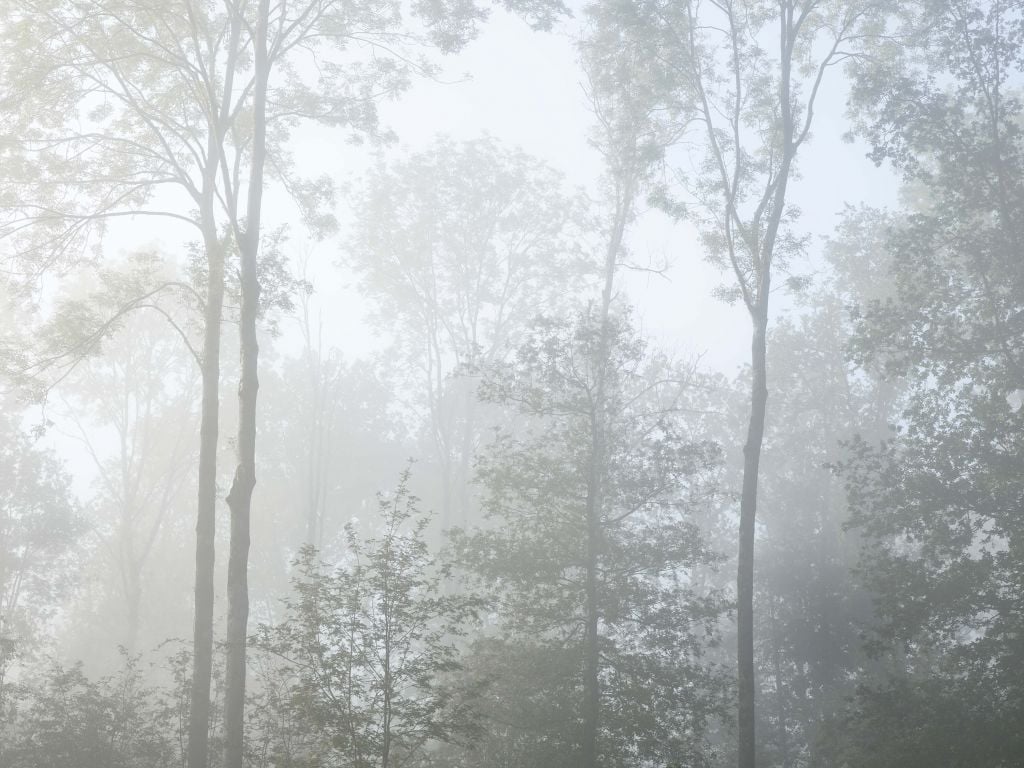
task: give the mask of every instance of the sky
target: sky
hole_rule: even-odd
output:
[[[564,174],[568,185],[593,190],[602,172],[600,157],[587,141],[592,123],[575,48],[580,26],[572,21],[552,33],[536,32],[515,16],[496,9],[480,36],[458,55],[442,60],[443,72],[436,80],[420,80],[398,100],[381,105],[382,121],[397,134],[397,143],[385,149],[386,154],[413,152],[427,147],[438,134],[469,140],[487,133],[544,161]],[[642,329],[668,349],[684,357],[699,355],[705,367],[731,375],[748,359],[750,322],[742,305],[729,306],[711,296],[713,288],[731,277],[705,262],[693,229],[685,224],[674,224],[657,211],[648,211],[639,217],[628,238],[635,263],[671,264],[666,274],[635,271],[626,275],[627,292],[637,307]],[[840,67],[834,69],[817,111],[812,140],[802,150],[800,176],[791,187],[790,200],[804,211],[800,226],[814,236],[810,250],[811,262],[820,251],[821,238],[832,230],[845,204],[892,205],[897,191],[893,175],[866,159],[864,145],[845,143],[845,88]],[[326,338],[347,356],[362,356],[377,344],[362,325],[364,307],[336,266],[339,245],[333,241],[310,245],[318,311],[322,311]],[[295,150],[299,168],[335,167],[343,188],[347,180],[356,179],[374,152],[366,146],[346,147],[326,128],[301,131]],[[788,301],[780,295],[775,307],[784,312]]]

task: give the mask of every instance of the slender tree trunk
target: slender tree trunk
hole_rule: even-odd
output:
[[[206,302],[204,314],[204,340],[201,366],[202,394],[197,502],[195,600],[193,655],[193,674],[191,692],[187,768],[207,768],[209,747],[210,691],[212,677],[216,508],[217,500],[217,453],[219,433],[220,344],[224,293],[224,245],[219,234],[214,208],[219,161],[230,120],[234,73],[241,30],[240,18],[231,19],[231,27],[220,108],[209,130],[200,209],[208,273]]]
[[[737,623],[739,762],[740,768],[753,768],[755,764],[755,684],[753,642],[753,595],[755,520],[759,464],[764,431],[767,398],[766,359],[766,311],[762,317],[755,318],[752,342],[752,375],[750,416],[746,443],[744,447],[744,463],[740,515],[737,584]]]
[[[783,209],[793,154],[791,117],[788,109],[784,109],[784,154],[762,251],[755,303],[750,308],[752,324],[750,412],[744,458],[740,513],[737,576],[737,662],[738,684],[738,768],[755,768],[756,763],[754,633],[754,553],[759,466],[765,427],[767,399],[767,333],[772,261]],[[788,67],[783,64],[784,83],[788,83]],[[782,94],[788,99],[789,88],[784,85]]]
[[[755,699],[756,685],[753,648],[753,604],[754,550],[759,464],[763,441],[768,397],[766,352],[772,268],[781,220],[785,210],[788,183],[796,150],[791,81],[792,60],[797,29],[794,23],[793,6],[786,3],[780,16],[780,67],[779,96],[782,154],[765,233],[757,264],[757,283],[753,302],[749,307],[752,322],[751,365],[752,372],[750,417],[744,452],[744,465],[740,517],[737,576],[738,742],[738,768],[756,768]]]
[[[583,709],[582,768],[594,768],[597,764],[597,739],[600,711],[600,694],[599,675],[600,667],[599,634],[598,578],[600,526],[599,481],[595,455],[592,459],[587,500],[585,612],[584,665],[584,696]]]
[[[390,768],[391,762],[390,757],[391,753],[393,704],[393,682],[391,665],[392,657],[391,599],[387,575],[385,571],[384,580],[384,591],[385,629],[383,663],[383,702],[382,735],[381,768]],[[390,568],[392,562],[389,555],[386,567]]]
[[[266,145],[266,104],[269,69],[267,42],[269,0],[260,0],[257,11],[254,47],[253,142],[244,235],[239,238],[240,254],[241,307],[240,314],[241,377],[239,392],[238,464],[227,500],[231,515],[231,529],[228,570],[228,616],[226,640],[225,699],[225,768],[242,768],[244,755],[244,707],[246,676],[246,646],[249,605],[247,574],[250,534],[251,499],[256,480],[255,462],[256,412],[258,389],[258,342],[256,327],[260,301],[260,289],[257,258],[260,244],[261,209]]]
[[[469,518],[470,506],[470,485],[472,461],[474,449],[476,390],[469,377],[463,377],[461,397],[463,406],[463,415],[464,419],[462,432],[460,464],[459,470],[459,502],[460,510],[458,525],[467,528],[471,522]]]
[[[201,375],[202,381],[202,395],[197,499],[196,556],[194,603],[193,670],[190,700],[187,763],[188,768],[207,768],[213,645],[216,487],[219,408],[220,356],[220,338],[224,285],[224,269],[220,247],[213,233],[206,238],[206,250],[208,262],[207,294],[204,316],[204,339]]]
[[[256,404],[259,383],[257,374],[258,344],[255,330],[259,289],[255,273],[253,248],[249,245],[241,249],[242,298],[241,303],[241,379],[239,389],[238,463],[227,499],[230,512],[230,532],[227,593],[228,599],[228,615],[226,633],[225,701],[225,767],[241,768],[243,761],[243,732],[246,667],[246,646],[249,603],[247,575],[250,534],[251,499],[256,480],[255,471]]]
[[[307,346],[307,352],[311,370],[310,377],[310,390],[312,397],[307,457],[307,498],[305,543],[315,545],[319,544],[320,519],[323,512],[319,504],[323,480],[321,469],[323,461],[324,439],[323,435],[324,391],[320,351],[313,352],[312,346]]]
[[[138,651],[141,622],[142,584],[141,562],[133,556],[126,565],[128,576],[126,587],[126,605],[127,623],[124,646],[130,657]]]
[[[584,668],[583,730],[581,755],[583,768],[596,768],[598,761],[598,734],[600,715],[600,635],[599,574],[602,531],[602,483],[605,459],[604,423],[605,409],[605,388],[611,279],[609,274],[600,319],[601,326],[597,365],[597,379],[591,415],[591,447],[587,483],[586,512],[586,542]]]

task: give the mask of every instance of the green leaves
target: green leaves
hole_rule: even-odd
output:
[[[30,651],[61,594],[66,590],[71,547],[85,530],[71,496],[70,481],[63,468],[54,456],[36,446],[6,412],[0,419],[0,715],[3,707],[3,679],[13,657]]]
[[[452,676],[461,669],[458,641],[475,625],[480,602],[468,596],[446,592],[437,560],[429,554],[424,537],[429,518],[418,511],[418,500],[408,492],[409,471],[405,472],[394,494],[380,497],[378,533],[363,539],[352,524],[346,528],[347,558],[334,568],[321,564],[313,547],[304,547],[295,562],[294,595],[285,601],[286,617],[278,625],[260,627],[255,646],[268,655],[269,671],[262,676],[272,711],[293,724],[292,742],[278,741],[279,747],[292,749],[291,758],[311,755],[359,766],[421,765],[427,747],[462,739],[475,732],[476,718],[468,703],[471,692],[457,685]]]
[[[1024,18],[1013,4],[929,1],[901,4],[886,41],[880,40],[857,63],[853,102],[859,130],[872,142],[874,159],[890,161],[908,182],[903,211],[875,222],[860,216],[849,225],[883,248],[889,290],[860,306],[855,350],[858,360],[908,382],[896,433],[879,448],[856,442],[845,470],[854,522],[867,538],[861,577],[876,594],[879,625],[871,647],[889,674],[861,691],[846,721],[864,743],[846,742],[857,765],[926,764],[939,748],[950,765],[1004,766],[1019,762],[1016,721],[1022,687],[1018,638],[1022,629],[1017,597],[1024,530],[1020,513],[1022,490],[1018,469],[1024,423],[1007,399],[1021,380],[1020,310],[1024,303],[1019,221],[1024,210],[1022,107],[1010,84],[1021,74],[1020,47]],[[882,722],[896,709],[916,713],[910,736],[896,734]],[[993,729],[974,744],[949,743],[944,735],[955,721],[960,732]],[[987,710],[991,701],[1001,702],[998,713]]]
[[[455,548],[475,582],[492,594],[495,635],[475,644],[473,665],[492,681],[482,705],[499,730],[481,748],[489,761],[475,764],[569,764],[579,754],[584,682],[584,636],[587,613],[587,567],[596,571],[601,695],[599,750],[607,766],[633,765],[637,759],[703,765],[707,722],[722,706],[722,680],[702,662],[699,637],[711,636],[722,606],[716,597],[698,593],[688,581],[692,570],[713,560],[692,518],[714,494],[719,452],[685,420],[699,377],[647,349],[624,315],[612,316],[604,342],[600,319],[592,309],[567,320],[539,319],[510,362],[487,373],[480,392],[485,399],[518,409],[522,428],[500,433],[477,464],[487,521],[480,529],[456,534]],[[588,566],[588,497],[594,493],[594,476],[599,478],[597,561]],[[594,434],[602,424],[603,459],[594,467]],[[603,399],[595,396],[603,376]]]

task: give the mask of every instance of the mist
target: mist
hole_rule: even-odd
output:
[[[0,0],[0,768],[1008,768],[1024,765],[1021,590],[1024,550],[1020,457],[1024,454],[1024,193],[1023,10],[1015,3],[942,0],[565,0]]]

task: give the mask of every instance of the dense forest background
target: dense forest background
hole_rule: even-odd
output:
[[[1006,768],[1024,765],[1024,474],[1024,101],[1024,6],[1013,0],[502,0],[0,0],[0,768],[416,768],[768,768]]]

